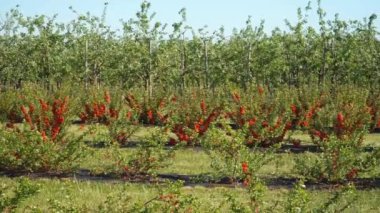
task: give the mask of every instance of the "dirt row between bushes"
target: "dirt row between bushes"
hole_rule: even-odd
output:
[[[109,183],[123,183],[127,182],[131,183],[152,184],[163,183],[167,181],[183,181],[185,186],[192,187],[199,186],[211,188],[216,187],[229,187],[227,188],[243,187],[243,180],[240,179],[236,180],[226,177],[220,178],[216,178],[208,174],[193,175],[177,174],[158,174],[155,176],[141,174],[139,175],[120,175],[113,173],[107,173],[109,174],[101,173],[95,174],[86,169],[81,169],[76,172],[70,173],[28,172],[0,171],[0,176],[12,178],[23,177],[27,177],[33,179],[63,179],[61,180],[69,179],[81,181],[89,181]],[[337,189],[349,183],[354,184],[356,188],[361,190],[372,189],[380,189],[380,177],[375,177],[373,178],[355,178],[349,181],[331,182],[324,180],[316,182],[308,180],[304,182],[306,188],[313,190],[326,190]],[[296,178],[276,177],[262,177],[262,179],[268,188],[272,189],[283,188],[291,188],[300,180]]]

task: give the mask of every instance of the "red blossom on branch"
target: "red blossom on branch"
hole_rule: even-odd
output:
[[[246,112],[246,110],[244,106],[240,106],[239,111],[240,115],[244,115]]]
[[[150,109],[147,111],[147,116],[149,123],[153,125],[155,123],[153,111]]]
[[[249,169],[249,166],[247,162],[244,162],[241,164],[243,173],[247,174]]]
[[[203,115],[204,114],[206,113],[206,105],[204,100],[202,100],[200,104],[200,107]]]
[[[343,115],[340,111],[337,115],[336,119],[337,121],[337,127],[339,128],[343,128],[344,126],[344,120],[345,120]]]
[[[257,120],[256,118],[253,118],[248,121],[249,126],[254,126]]]
[[[293,113],[293,114],[297,116],[298,114],[298,109],[296,105],[294,104],[291,105],[291,110]]]
[[[22,113],[24,117],[24,118],[26,121],[30,126],[33,131],[34,127],[31,116],[29,112],[25,107],[25,106],[22,105],[21,108]]]

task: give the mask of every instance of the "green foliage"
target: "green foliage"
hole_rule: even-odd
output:
[[[74,135],[67,132],[68,128],[67,122],[68,106],[68,99],[55,99],[53,103],[39,99],[39,105],[29,104],[29,107],[20,106],[25,122],[16,126],[11,120],[9,125],[0,128],[0,167],[2,170],[17,171],[33,171],[56,172],[69,171],[77,167],[81,158],[86,154],[85,149],[82,144],[82,140],[85,134]]]
[[[141,141],[139,141],[136,149],[132,154],[128,155],[123,154],[118,145],[113,145],[108,157],[114,161],[116,165],[108,169],[121,175],[126,179],[130,179],[137,178],[147,175],[154,175],[158,169],[163,168],[169,165],[174,157],[175,153],[175,148],[171,148],[168,150],[165,149],[165,146],[168,140],[167,134],[165,130],[158,129],[154,129],[149,135],[144,137]]]
[[[16,187],[8,186],[4,184],[0,185],[0,211],[3,212],[14,212],[20,203],[39,192],[39,187],[38,185],[34,185],[27,179],[22,178],[17,181],[17,185]]]
[[[255,24],[252,19],[248,18],[244,27],[240,29],[235,29],[231,36],[226,36],[223,27],[214,32],[209,32],[207,28],[194,29],[186,23],[186,9],[179,10],[180,20],[172,24],[172,32],[166,29],[167,25],[156,20],[149,2],[143,1],[135,17],[127,21],[122,21],[122,36],[105,23],[107,12],[107,3],[100,17],[87,13],[83,14],[70,7],[76,18],[66,23],[58,22],[55,16],[38,15],[33,17],[23,15],[17,7],[5,14],[4,20],[0,22],[0,46],[2,50],[0,56],[0,86],[22,88],[27,81],[37,83],[49,90],[59,89],[65,81],[85,85],[118,85],[125,88],[143,88],[150,98],[160,89],[178,89],[182,92],[191,87],[215,89],[231,86],[246,90],[253,86],[262,84],[272,87],[283,85],[299,87],[311,84],[336,87],[334,85],[353,84],[359,86],[366,86],[375,92],[378,87],[380,79],[378,75],[380,44],[375,23],[377,18],[375,13],[362,20],[346,21],[337,16],[329,20],[319,1],[314,11],[310,2],[305,9],[298,9],[296,23],[286,21],[287,29],[274,28],[270,34],[264,31],[264,21]],[[309,19],[313,11],[317,17],[319,25],[318,29],[309,25]]]
[[[293,188],[289,193],[286,201],[284,204],[285,212],[291,213],[306,212],[308,204],[311,200],[310,195],[306,189],[306,185],[305,187],[303,180],[297,182]]]
[[[322,153],[316,155],[308,154],[302,158],[298,156],[295,160],[295,168],[297,173],[309,179],[316,180],[341,181],[346,180],[350,180],[357,177],[361,172],[374,170],[374,162],[377,162],[378,157],[378,153],[376,150],[370,154],[366,154],[362,153],[362,147],[357,145],[359,140],[361,140],[360,136],[357,135],[350,139],[344,140],[333,137],[325,141],[325,145],[322,149]]]
[[[144,201],[139,201],[133,200],[127,189],[126,184],[121,191],[111,193],[95,208],[89,205],[77,206],[72,205],[73,197],[69,192],[64,200],[49,200],[49,210],[53,212],[86,212],[90,211],[102,213],[103,212],[175,212],[198,212],[199,202],[196,198],[191,195],[188,195],[181,192],[182,182],[170,182],[156,185],[155,186],[156,190],[152,195],[151,199]]]
[[[241,169],[242,162],[247,162],[250,171],[254,174],[263,166],[270,162],[273,158],[272,154],[275,148],[274,147],[266,150],[259,150],[258,145],[248,149],[246,142],[246,134],[247,128],[240,129],[236,131],[232,130],[229,125],[220,120],[223,127],[221,128],[214,126],[208,131],[202,141],[202,146],[211,159],[210,163],[215,172],[218,177],[226,177],[231,178],[231,181],[236,181],[238,177],[242,177],[245,173]]]
[[[2,170],[17,171],[31,171],[36,172],[43,171],[56,172],[71,171],[79,166],[79,161],[86,153],[81,141],[83,137],[70,136],[68,135],[65,141],[56,142],[50,141],[44,141],[41,136],[41,134],[36,131],[21,129],[23,130],[6,130],[2,128],[0,131],[0,167]]]
[[[355,186],[352,184],[348,184],[344,186],[334,192],[331,197],[327,198],[329,199],[321,205],[313,209],[313,212],[342,212],[349,208],[353,206],[355,202],[358,198],[357,196],[357,192]]]

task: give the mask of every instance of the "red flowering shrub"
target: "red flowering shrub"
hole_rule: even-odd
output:
[[[111,97],[108,91],[105,91],[104,94],[103,101],[95,101],[92,103],[86,103],[84,107],[84,111],[79,114],[80,119],[82,123],[101,123],[105,124],[109,123],[111,119],[117,119],[119,115],[119,110],[111,101]]]
[[[132,113],[137,114],[139,123],[143,124],[156,125],[163,125],[167,124],[171,111],[171,104],[175,98],[171,101],[167,98],[159,98],[159,97],[148,99],[139,100],[132,94],[128,94],[125,98],[125,100],[129,110]]]
[[[178,138],[171,138],[169,144],[174,145],[180,142],[184,142],[188,145],[192,144],[197,143],[199,138],[203,136],[208,130],[211,124],[216,121],[222,112],[222,107],[209,107],[204,99],[201,99],[198,106],[193,104],[199,101],[195,100],[192,101],[193,105],[185,103],[178,103],[180,102],[173,103],[173,107],[177,110],[173,110],[171,118],[172,131],[176,136]]]
[[[316,113],[326,106],[328,99],[327,93],[323,90],[317,89],[313,90],[302,88],[291,92],[297,92],[296,95],[292,97],[292,102],[289,107],[291,110],[291,125],[292,129],[309,130],[311,125],[312,121],[316,115]]]
[[[109,92],[105,91],[102,101],[94,101],[92,105],[88,104],[85,105],[85,111],[80,114],[82,122],[94,123],[98,123],[105,124],[101,127],[105,127],[108,131],[106,132],[100,130],[97,134],[98,138],[106,139],[104,142],[110,142],[108,143],[116,142],[121,145],[125,145],[130,137],[138,130],[138,114],[132,111],[127,109],[122,105],[118,106],[119,103],[116,103]]]
[[[259,151],[260,146],[255,146],[251,148],[247,147],[246,142],[246,135],[249,130],[246,126],[240,129],[235,130],[223,119],[219,119],[217,123],[213,124],[205,134],[201,141],[202,146],[211,159],[210,163],[215,172],[216,177],[227,178],[231,181],[237,181],[241,178],[243,178],[250,174],[257,172],[261,167],[272,160],[272,156],[271,154],[275,148],[271,148]]]
[[[358,145],[362,139],[361,133],[358,132],[349,138],[345,138],[339,139],[337,136],[333,135],[325,139],[325,142],[322,148],[323,154],[317,155],[309,155],[306,157],[300,158],[296,158],[296,171],[301,175],[310,180],[323,181],[336,181],[351,180],[358,177],[360,173],[371,171],[376,168],[379,154],[379,150],[377,150],[372,153],[363,155],[362,151],[362,147]]]
[[[238,129],[248,126],[248,131],[246,136],[247,144],[251,146],[259,145],[267,147],[283,141],[286,133],[291,127],[289,112],[279,100],[271,97],[262,91],[258,93],[258,96],[254,96],[252,100],[243,99],[236,92],[232,94],[233,100],[231,110],[227,111],[225,115]]]
[[[32,102],[29,106],[20,105],[20,110],[23,115],[25,121],[24,125],[14,127],[0,130],[0,169],[28,171],[57,171],[70,170],[76,167],[79,160],[84,154],[80,141],[84,135],[78,136],[67,135],[67,123],[68,97],[64,99],[55,99],[52,103],[39,98],[39,104],[35,106]]]
[[[309,134],[313,142],[321,147],[327,139],[333,135],[341,140],[347,140],[351,138],[359,133],[362,133],[357,145],[360,146],[363,140],[364,134],[368,128],[371,120],[371,116],[367,107],[364,101],[359,99],[359,94],[357,94],[357,98],[354,100],[350,100],[344,96],[338,99],[336,105],[329,104],[323,108],[319,108],[313,112],[313,115],[310,120]],[[351,96],[355,96],[355,94],[351,94]]]
[[[366,155],[361,155],[364,137],[367,132],[371,117],[369,110],[366,104],[365,95],[363,91],[348,89],[347,91],[343,90],[338,92],[323,108],[317,108],[314,112],[310,120],[309,133],[314,143],[321,147],[323,154],[307,158],[297,160],[296,166],[298,171],[303,175],[311,179],[322,180],[341,181],[347,179],[351,179],[357,177],[360,172],[367,171],[373,166],[373,162],[376,162],[376,151],[372,154]]]

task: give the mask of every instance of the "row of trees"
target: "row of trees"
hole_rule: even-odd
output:
[[[327,20],[326,14],[318,2],[316,14],[319,18],[319,30],[308,25],[308,14],[313,12],[309,4],[306,8],[298,10],[298,21],[294,23],[286,22],[287,29],[283,30],[276,28],[269,34],[264,31],[264,21],[255,26],[249,17],[243,29],[235,29],[231,36],[226,36],[223,27],[214,32],[208,32],[207,28],[196,30],[186,24],[186,9],[179,11],[180,20],[171,26],[154,21],[154,13],[150,13],[150,2],[143,1],[136,17],[128,21],[122,22],[123,29],[117,32],[105,23],[107,3],[101,17],[94,16],[89,13],[81,14],[70,8],[78,17],[67,23],[57,22],[56,16],[48,17],[43,15],[26,17],[16,8],[8,12],[0,23],[0,78],[1,86],[22,87],[24,82],[33,82],[42,84],[51,89],[59,86],[66,81],[87,85],[119,85],[125,87],[142,87],[151,95],[155,88],[184,90],[188,87],[195,87],[211,89],[227,86],[239,87],[245,89],[254,84],[299,86],[312,83],[320,85],[353,84],[362,85],[375,89],[380,85],[380,50],[379,33],[375,26],[376,14],[359,21],[342,21],[337,14],[333,20]]]

